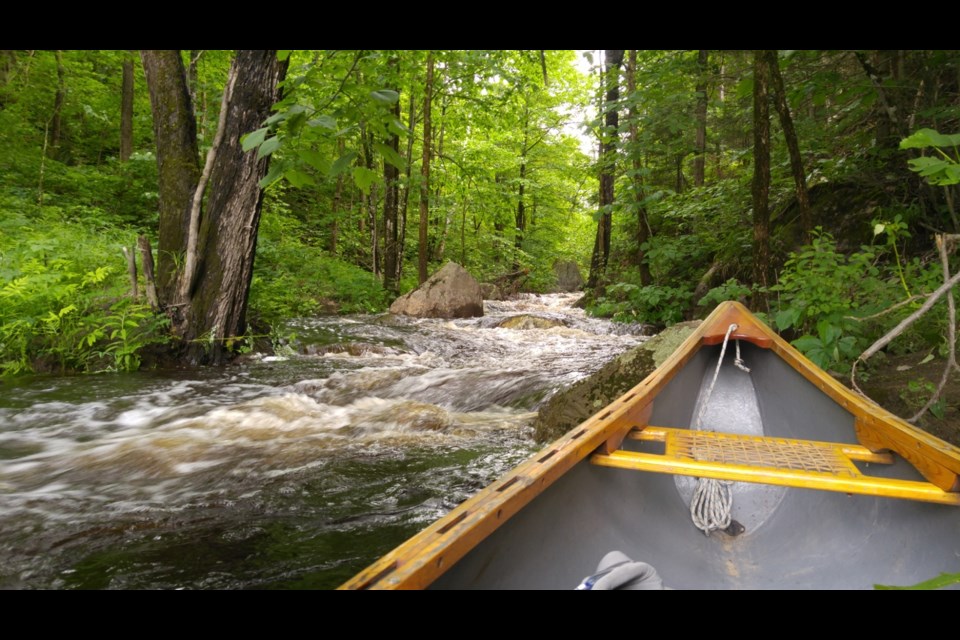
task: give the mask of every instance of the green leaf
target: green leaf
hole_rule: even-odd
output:
[[[955,584],[960,584],[960,573],[948,574],[943,572],[938,576],[911,586],[895,586],[874,584],[875,590],[929,590],[938,589]]]
[[[829,345],[838,340],[842,333],[841,329],[829,318],[824,318],[817,322],[817,331],[820,338],[824,345]]]
[[[920,148],[925,148],[936,145],[933,141],[932,135],[940,135],[934,130],[926,128],[917,131],[901,141],[899,145],[901,149]]]
[[[400,99],[400,94],[396,91],[388,89],[381,89],[379,90],[375,90],[370,93],[371,97],[378,103],[389,106],[394,104]]]
[[[811,350],[817,348],[822,349],[823,344],[819,338],[809,335],[804,335],[790,343],[800,351],[808,355]]]
[[[317,170],[325,174],[329,172],[331,167],[331,163],[326,155],[314,150],[302,150],[298,152],[299,157],[307,164]]]
[[[282,62],[288,59],[292,52],[291,50],[278,50],[277,55],[277,59]]]
[[[388,128],[389,132],[401,137],[411,134],[410,130],[399,119],[393,118],[388,122]]]
[[[358,154],[354,151],[348,151],[335,161],[330,169],[330,175],[335,176],[346,171]]]
[[[874,227],[873,233],[874,237],[875,237],[883,233],[886,227],[885,224],[881,223],[877,223]]]
[[[791,308],[785,309],[776,314],[775,319],[776,326],[780,330],[788,329],[796,324],[801,313],[801,309],[793,307]]]
[[[935,356],[931,353],[929,353],[917,364],[921,364],[919,365],[925,364],[933,360]]]
[[[258,159],[266,157],[270,155],[280,147],[280,142],[279,137],[275,136],[265,140],[260,146],[257,155]]]
[[[246,152],[258,146],[264,142],[265,137],[269,130],[269,127],[264,127],[245,135],[242,139],[242,150]]]
[[[259,181],[259,186],[263,189],[265,189],[281,178],[285,171],[283,164],[279,162],[275,162],[270,165],[267,175]]]
[[[945,416],[945,408],[946,408],[944,400],[941,398],[936,401],[929,409],[930,413],[939,419],[943,419]]]
[[[327,129],[333,131],[337,131],[337,121],[332,117],[328,115],[321,115],[308,121],[307,125],[312,128],[318,128],[316,127]]]
[[[374,149],[382,155],[385,161],[402,171],[406,169],[406,163],[399,153],[391,147],[385,144],[379,143],[374,143]]]
[[[364,194],[368,194],[371,186],[378,178],[379,176],[376,172],[365,167],[355,167],[353,170],[353,177],[357,186]]]
[[[291,169],[284,174],[284,176],[294,187],[301,188],[308,186],[314,186],[316,183],[314,179],[307,173],[295,169]]]

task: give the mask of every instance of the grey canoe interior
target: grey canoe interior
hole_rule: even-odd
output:
[[[571,589],[594,571],[603,555],[614,549],[656,568],[667,587],[682,589],[719,588],[871,588],[875,583],[907,585],[960,569],[960,508],[913,501],[737,482],[734,488],[734,516],[746,529],[736,538],[717,532],[708,537],[692,525],[688,505],[694,480],[665,474],[600,467],[585,460],[579,463],[435,581],[430,588],[487,589]],[[744,343],[741,347],[750,374],[736,369],[728,352],[702,422],[719,430],[769,436],[854,443],[853,416],[817,389],[772,352]],[[656,397],[650,425],[690,427],[715,368],[720,346],[702,348]],[[922,480],[912,466],[898,458],[894,465],[871,465],[869,473],[879,476]],[[658,443],[625,442],[624,448],[658,447]]]

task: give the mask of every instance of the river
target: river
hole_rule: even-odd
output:
[[[485,317],[450,321],[381,316],[351,316],[290,321],[283,330],[294,335],[284,356],[253,358],[226,368],[8,380],[0,383],[0,587],[19,589],[260,589],[333,588],[533,453],[531,425],[540,404],[553,393],[598,369],[604,362],[641,341],[638,328],[591,318],[571,307],[575,294],[525,295],[510,302],[485,302]],[[557,322],[552,328],[499,329],[500,321],[523,313]]]

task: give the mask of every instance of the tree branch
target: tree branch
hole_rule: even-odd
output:
[[[955,343],[956,343],[956,308],[952,289],[947,292],[948,312],[948,339],[949,349],[948,360],[937,388],[925,404],[915,415],[908,419],[908,422],[914,423],[922,417],[939,399],[953,369],[957,367]],[[950,279],[948,256],[948,245],[951,241],[941,235],[937,235],[936,242],[940,257],[945,282]]]

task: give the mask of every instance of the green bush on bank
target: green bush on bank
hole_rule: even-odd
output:
[[[7,198],[0,209],[0,376],[39,371],[130,371],[139,368],[141,348],[165,340],[166,319],[156,315],[147,306],[128,297],[129,287],[121,247],[129,237],[112,227],[90,223],[64,220],[55,210],[39,208]]]

